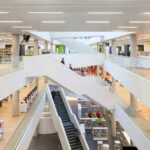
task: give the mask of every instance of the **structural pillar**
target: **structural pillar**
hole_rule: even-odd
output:
[[[136,97],[131,93],[130,94],[130,105],[133,109],[136,113],[138,110],[138,102]]]
[[[16,91],[16,92],[12,94],[12,116],[15,117],[19,116],[19,91]]]
[[[115,112],[113,111],[111,111],[111,129],[112,137],[116,137],[116,121]]]
[[[44,43],[44,48],[45,52],[48,52],[48,42],[46,40]]]
[[[12,57],[13,55],[12,66],[15,67],[19,67],[19,35],[17,34],[13,34],[12,39]]]
[[[111,46],[112,54],[115,55],[116,55],[116,40],[111,40]]]
[[[133,57],[137,57],[138,46],[136,45],[138,45],[137,36],[136,34],[132,34],[130,37],[130,56]]]
[[[115,92],[116,90],[116,81],[114,77],[112,77],[112,92]]]
[[[97,77],[99,77],[99,75],[100,71],[99,66],[97,66]]]
[[[38,40],[36,38],[34,41],[34,56],[35,56],[39,55],[38,42]]]

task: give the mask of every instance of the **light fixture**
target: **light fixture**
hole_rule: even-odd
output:
[[[9,12],[0,12],[0,14],[9,14]]]
[[[126,30],[113,30],[110,32],[129,32]]]
[[[65,12],[27,12],[30,14],[63,14]]]
[[[150,21],[129,21],[130,24],[149,24],[150,22]]]
[[[97,15],[120,15],[125,13],[122,12],[88,12],[88,14]]]
[[[150,12],[145,12],[142,14],[146,15],[150,15]]]
[[[33,27],[31,26],[13,26],[13,28],[18,29],[26,29],[24,28],[30,29]]]
[[[122,29],[136,29],[138,27],[136,26],[120,26],[117,28]]]
[[[6,21],[0,21],[0,23],[23,23],[23,21],[8,21],[4,20]]]
[[[54,24],[52,23],[56,24],[55,23],[61,24],[66,22],[64,21],[41,21],[41,23],[49,23]]]
[[[39,32],[36,30],[22,30],[22,32]]]
[[[91,24],[106,24],[111,22],[109,21],[86,21],[86,23]]]

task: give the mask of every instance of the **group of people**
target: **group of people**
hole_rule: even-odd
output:
[[[61,63],[65,65],[65,61],[64,58],[62,58]],[[71,64],[69,64],[69,68],[72,70],[75,70],[73,69]]]
[[[91,110],[87,115],[87,117],[92,118],[94,117],[101,118],[103,117],[101,113],[99,112],[95,113],[97,114],[91,112]]]

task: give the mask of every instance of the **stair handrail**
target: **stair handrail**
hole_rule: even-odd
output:
[[[51,113],[52,111],[52,119],[56,130],[59,136],[60,140],[63,150],[71,150],[71,149],[66,133],[63,125],[61,119],[58,114],[54,103],[53,100],[50,90],[48,85],[46,85],[46,87],[47,99],[50,111]]]
[[[84,149],[85,150],[90,150],[84,135],[80,128],[79,122],[78,121],[75,115],[74,113],[73,115],[72,109],[71,109],[69,104],[65,96],[64,90],[63,89],[59,87],[59,90],[63,101],[66,107],[68,114],[69,115],[71,120],[74,124],[74,125],[78,130],[80,133],[80,134],[79,138]]]

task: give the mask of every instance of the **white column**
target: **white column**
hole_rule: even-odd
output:
[[[114,77],[112,77],[112,91],[115,92],[116,90],[116,81]]]
[[[103,43],[103,52],[106,56],[106,43]]]
[[[50,43],[50,53],[54,52],[53,51],[53,43]]]
[[[136,113],[138,110],[138,101],[136,97],[131,93],[130,94],[130,105],[133,109]]]
[[[111,40],[111,46],[112,54],[115,55],[116,55],[116,40]]]
[[[13,67],[19,67],[19,35],[17,34],[13,34],[12,39],[12,53],[13,59],[12,63]]]
[[[97,66],[97,77],[99,77],[100,69],[99,71],[99,66]]]
[[[116,137],[116,119],[114,111],[111,111],[111,129],[112,137]]]
[[[103,67],[102,74],[103,80],[105,80],[105,73],[106,73],[104,69],[104,65],[101,67]]]
[[[36,38],[34,41],[34,56],[35,56],[39,55],[38,42],[38,40]]]
[[[16,91],[16,92],[12,94],[12,116],[15,117],[19,116],[19,91]]]
[[[130,56],[133,57],[137,57],[137,52],[138,48],[137,44],[138,46],[137,42],[138,44],[137,39],[137,35],[136,34],[132,34],[130,37]]]
[[[46,40],[44,43],[44,48],[45,52],[48,52],[48,42]]]

